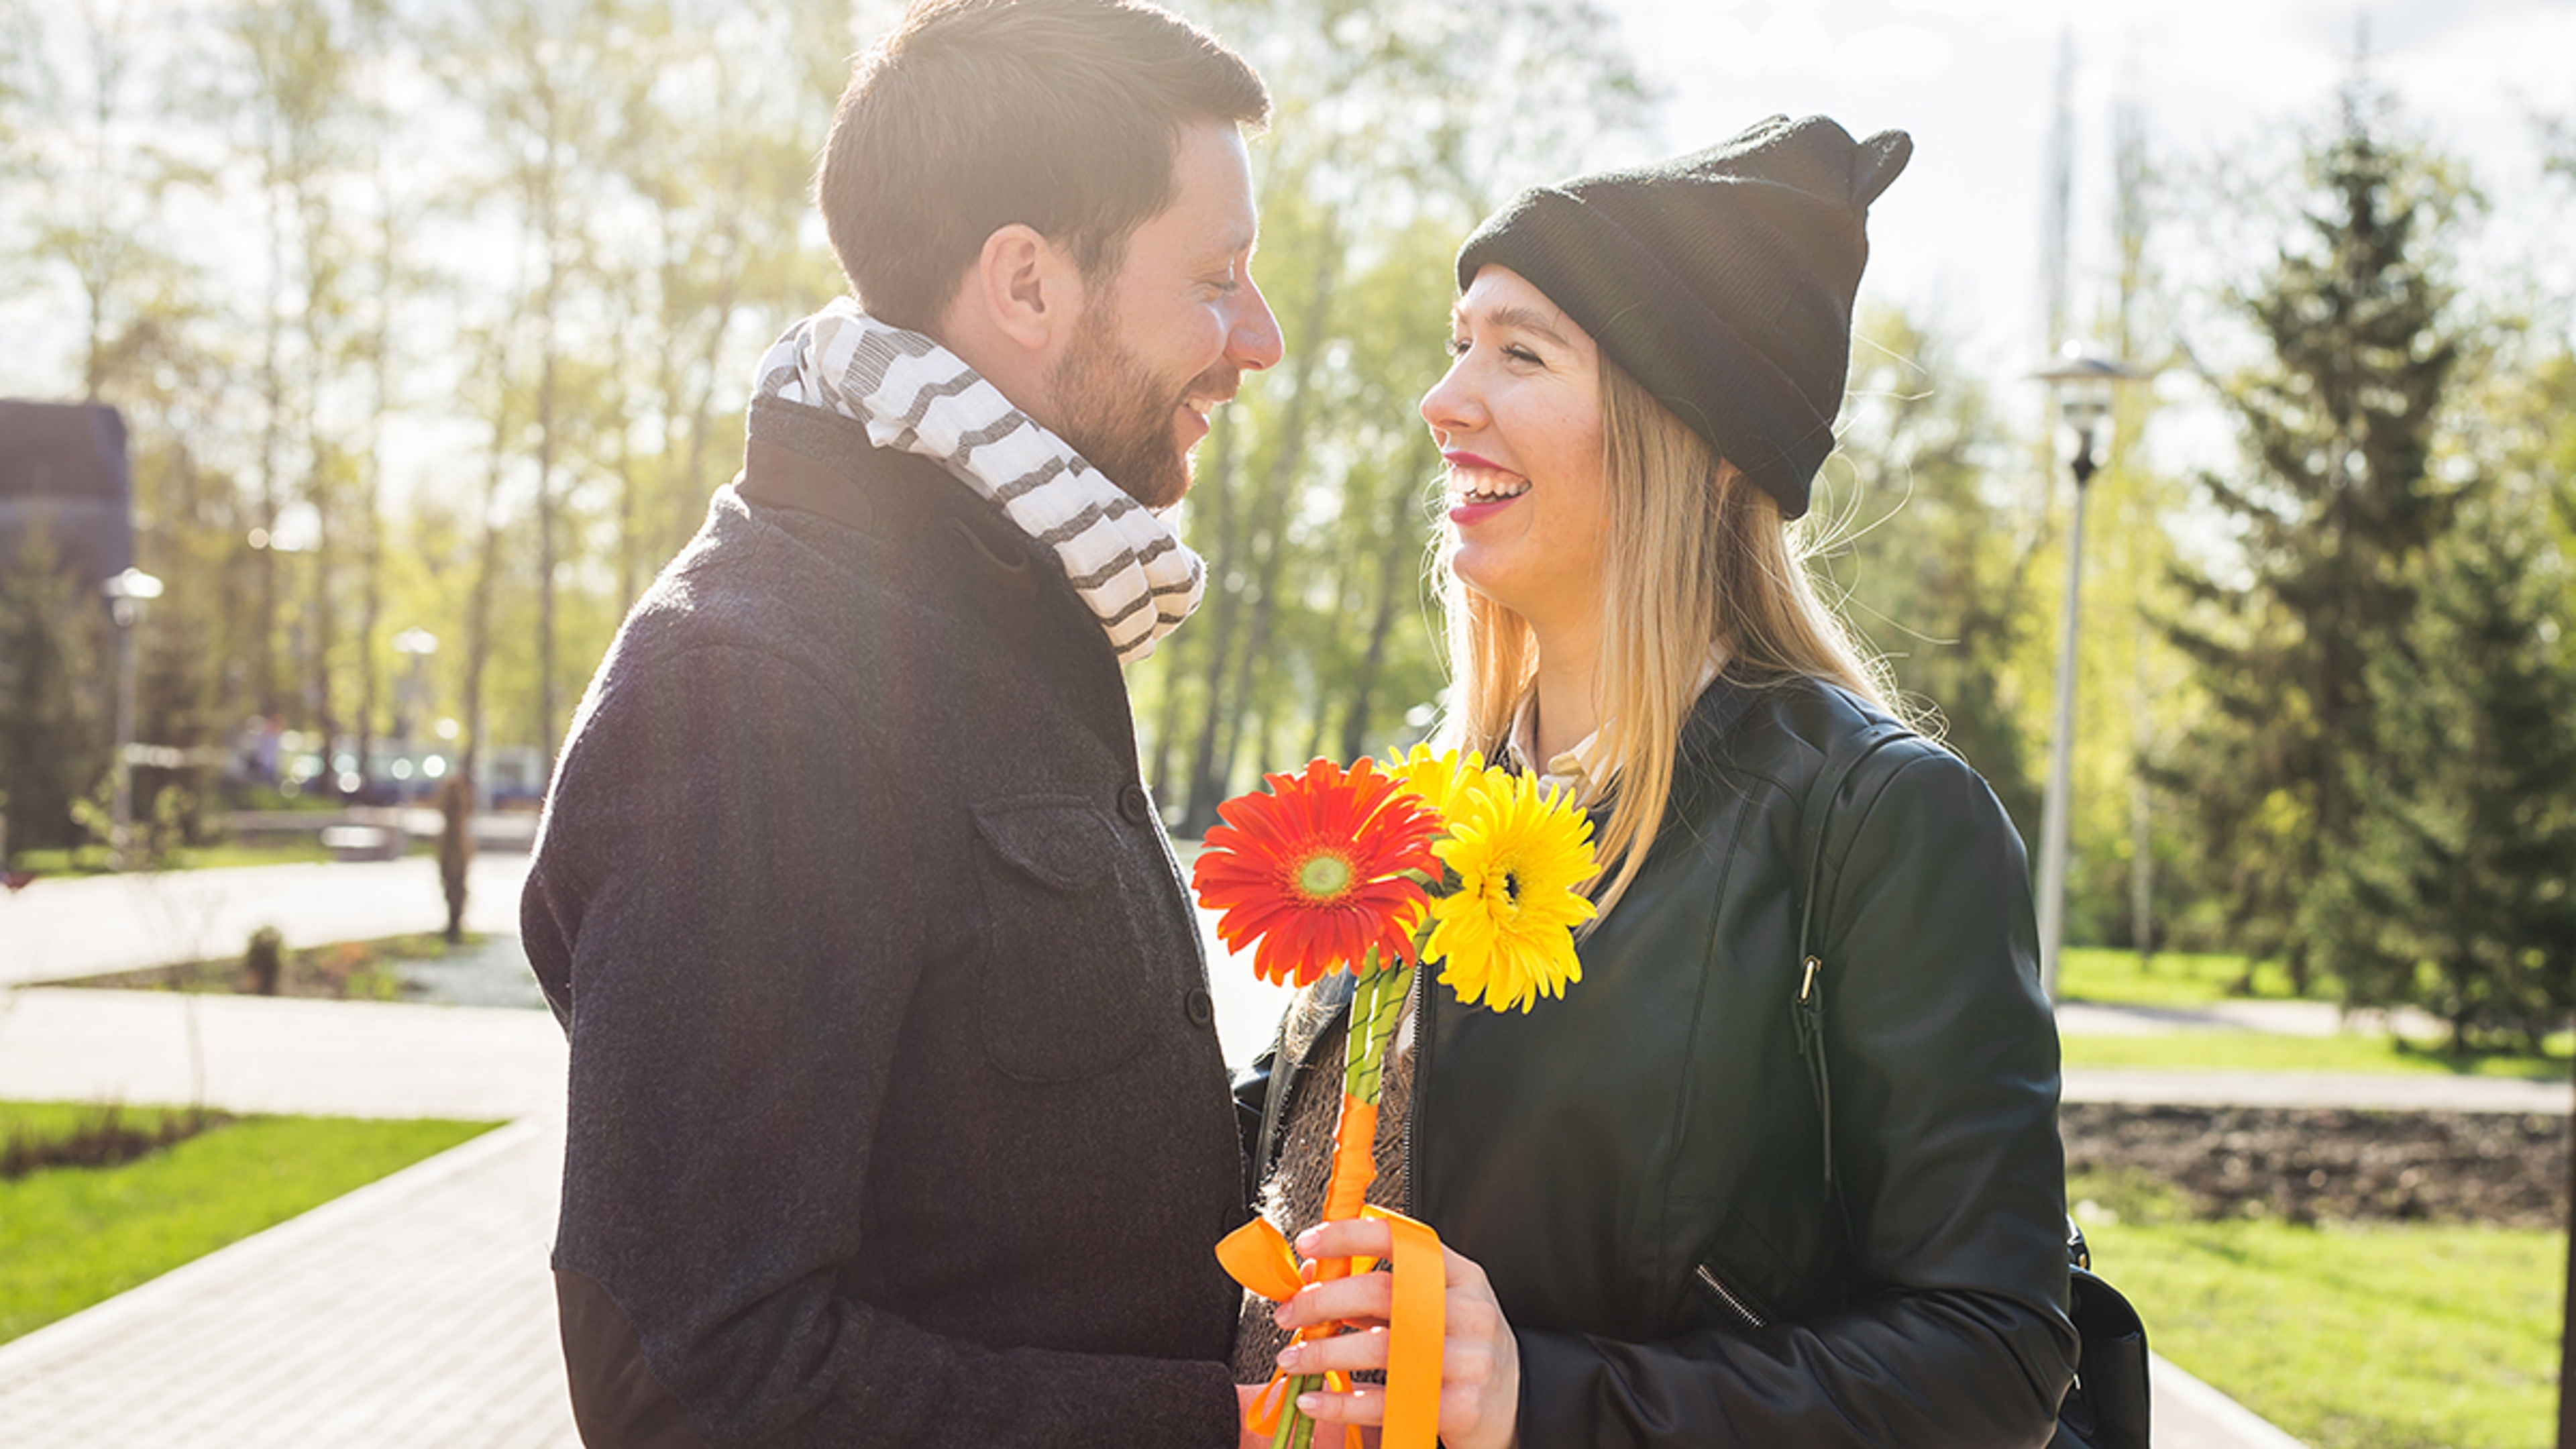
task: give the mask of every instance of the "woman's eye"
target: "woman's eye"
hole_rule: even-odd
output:
[[[1533,351],[1522,345],[1512,344],[1503,349],[1507,357],[1518,362],[1535,365],[1541,364],[1542,360]]]
[[[1446,350],[1452,358],[1465,356],[1471,349],[1472,344],[1468,339],[1453,337],[1446,342]]]

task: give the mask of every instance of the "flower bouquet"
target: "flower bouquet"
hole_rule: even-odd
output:
[[[1581,890],[1595,873],[1589,821],[1570,801],[1478,759],[1418,748],[1389,768],[1364,758],[1345,771],[1323,758],[1221,805],[1192,879],[1201,904],[1221,912],[1216,930],[1230,950],[1254,949],[1254,971],[1265,980],[1309,986],[1334,970],[1354,976],[1336,1141],[1323,1210],[1324,1221],[1381,1216],[1395,1229],[1394,1298],[1384,1433],[1385,1449],[1431,1449],[1441,1380],[1442,1280],[1438,1239],[1424,1226],[1364,1204],[1371,1181],[1384,1065],[1420,964],[1439,963],[1439,980],[1467,1004],[1525,1011],[1581,976],[1571,933],[1595,908]],[[1301,1285],[1372,1267],[1334,1258],[1300,1265],[1276,1227],[1258,1218],[1220,1245],[1219,1255],[1241,1283],[1275,1301]],[[1308,1449],[1315,1426],[1293,1407],[1298,1394],[1344,1383],[1280,1375],[1254,1401],[1249,1425],[1284,1449]]]

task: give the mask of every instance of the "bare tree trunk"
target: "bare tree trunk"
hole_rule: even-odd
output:
[[[541,761],[550,774],[555,753],[557,721],[557,632],[556,625],[559,507],[554,481],[556,450],[556,399],[558,364],[555,311],[562,277],[561,243],[558,238],[551,137],[541,213],[546,251],[546,275],[539,306],[540,370],[536,404],[539,620],[538,625],[538,703]]]
[[[1307,348],[1298,351],[1278,444],[1261,488],[1261,515],[1239,535],[1226,531],[1221,566],[1258,562],[1261,576],[1251,601],[1251,646],[1235,659],[1226,657],[1235,611],[1229,607],[1220,616],[1216,651],[1209,664],[1209,698],[1192,772],[1191,796],[1184,818],[1184,833],[1201,834],[1216,821],[1215,806],[1224,796],[1241,736],[1238,720],[1226,726],[1226,717],[1243,709],[1255,659],[1265,636],[1281,564],[1284,560],[1297,471],[1302,463],[1312,396],[1312,377],[1321,349]],[[1337,247],[1320,247],[1309,303],[1294,336],[1323,337],[1343,259]],[[1230,690],[1223,682],[1229,662],[1235,666],[1236,682]],[[1216,740],[1221,727],[1227,737],[1220,755]]]
[[[361,700],[359,715],[358,748],[362,771],[368,768],[380,702],[380,682],[376,641],[383,620],[385,547],[382,508],[382,419],[390,403],[390,337],[394,287],[394,226],[390,194],[386,192],[379,154],[378,184],[383,203],[378,237],[376,314],[368,351],[371,402],[365,435],[360,502],[364,512],[366,541],[363,583],[363,609],[359,649]]]
[[[468,607],[463,707],[466,736],[460,755],[460,776],[467,782],[473,807],[481,808],[486,790],[481,766],[487,728],[483,685],[490,657],[493,595],[498,583],[501,530],[498,518],[498,503],[507,456],[511,418],[507,348],[496,343],[490,363],[495,391],[493,429],[479,520],[481,536],[473,588]]]
[[[1419,557],[1420,479],[1429,473],[1434,452],[1427,433],[1418,435],[1408,453],[1403,479],[1393,493],[1394,507],[1388,544],[1380,553],[1375,603],[1343,730],[1341,756],[1346,761],[1364,753],[1375,702],[1375,692],[1383,671],[1386,644],[1400,610],[1404,561]]]
[[[1207,631],[1202,637],[1207,651],[1206,684],[1196,740],[1191,755],[1181,834],[1200,836],[1216,819],[1209,781],[1223,706],[1222,679],[1241,605],[1224,575],[1237,546],[1233,527],[1243,511],[1233,494],[1236,430],[1231,408],[1216,413],[1207,446],[1213,466],[1209,477],[1195,491],[1212,503],[1207,553],[1209,602]]]
[[[276,536],[280,510],[277,481],[280,433],[284,411],[280,350],[284,322],[278,296],[284,249],[283,225],[273,177],[269,180],[271,256],[260,374],[263,415],[259,460],[258,553],[259,626],[257,632],[257,699],[263,716],[279,715],[281,703],[276,653],[279,595]]]

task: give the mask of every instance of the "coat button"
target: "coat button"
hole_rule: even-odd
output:
[[[1192,989],[1185,998],[1185,1011],[1191,1022],[1197,1027],[1206,1028],[1213,1026],[1214,1014],[1212,997],[1206,989]]]
[[[1133,823],[1141,825],[1149,822],[1153,816],[1151,800],[1144,786],[1131,782],[1120,791],[1119,808],[1122,814]]]

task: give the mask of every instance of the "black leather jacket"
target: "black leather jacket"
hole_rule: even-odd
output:
[[[1808,681],[1754,690],[1724,678],[1704,692],[1685,728],[1673,800],[1645,868],[1581,950],[1582,981],[1525,1015],[1463,1008],[1444,990],[1426,992],[1409,1132],[1411,1208],[1485,1270],[1520,1342],[1522,1445],[1978,1446],[2045,1445],[2073,1371],[2054,1023],[2038,985],[2025,854],[1985,783],[1947,751],[1910,734],[1864,752],[1900,727],[1842,690]],[[1329,1012],[1293,1009],[1278,1048],[1237,1085],[1245,1104],[1268,1107],[1254,1161],[1267,1164],[1290,1080]],[[1814,820],[1824,860],[1812,933],[1828,1110],[1801,1047],[1799,938],[1812,858],[1801,826]],[[1826,809],[1808,799],[1856,760]]]

